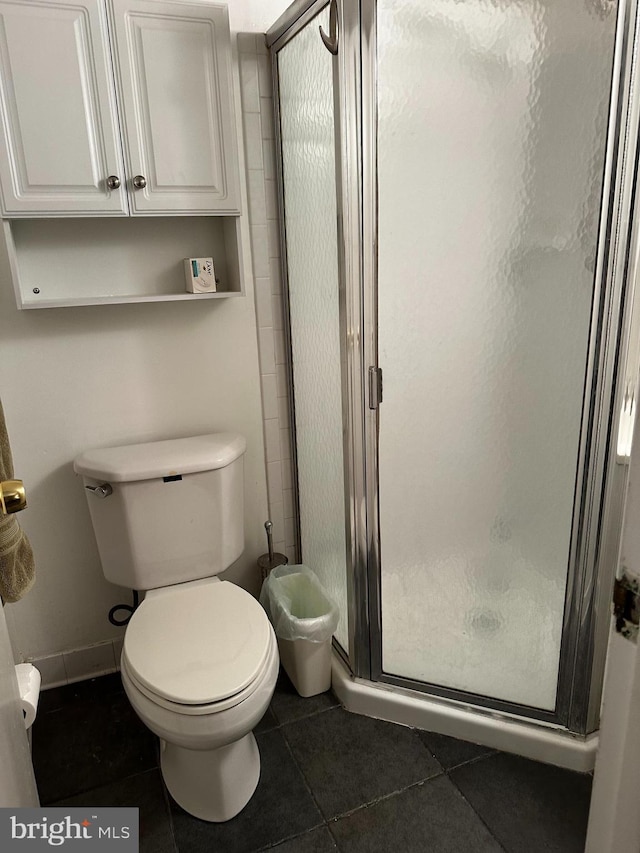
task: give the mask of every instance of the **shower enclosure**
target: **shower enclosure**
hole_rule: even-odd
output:
[[[289,318],[291,399],[296,446],[298,519],[302,560],[316,571],[341,607],[335,647],[355,678],[401,697],[585,737],[597,729],[613,576],[616,570],[638,367],[635,298],[636,234],[632,224],[637,134],[635,76],[637,9],[635,0],[521,0],[319,0],[294,3],[268,33],[274,73],[283,257]]]

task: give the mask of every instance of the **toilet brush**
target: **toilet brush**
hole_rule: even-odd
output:
[[[263,581],[265,580],[272,569],[278,566],[288,564],[288,559],[283,553],[274,552],[273,548],[272,533],[273,524],[269,519],[264,524],[267,535],[268,553],[261,556],[257,559],[257,564],[261,572],[261,576]]]

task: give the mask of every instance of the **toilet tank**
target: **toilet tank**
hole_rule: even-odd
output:
[[[82,478],[105,577],[113,583],[138,590],[147,590],[215,575],[225,570],[240,556],[244,548],[243,463],[246,441],[240,434],[219,433],[193,437],[86,451],[75,460],[74,469]]]

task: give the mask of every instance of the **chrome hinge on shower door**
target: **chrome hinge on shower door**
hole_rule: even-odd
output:
[[[383,400],[383,386],[382,369],[374,366],[369,366],[369,408],[373,410],[377,409]]]
[[[615,580],[613,597],[614,615],[616,622],[616,631],[628,639],[637,642],[640,619],[640,580],[623,569],[621,577]]]

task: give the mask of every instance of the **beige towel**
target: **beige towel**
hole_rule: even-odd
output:
[[[15,515],[4,516],[0,514],[0,598],[3,604],[15,602],[28,592],[35,580],[34,574],[35,570],[33,553],[29,542],[22,530]],[[0,480],[14,479],[12,456],[1,401],[0,403]]]

